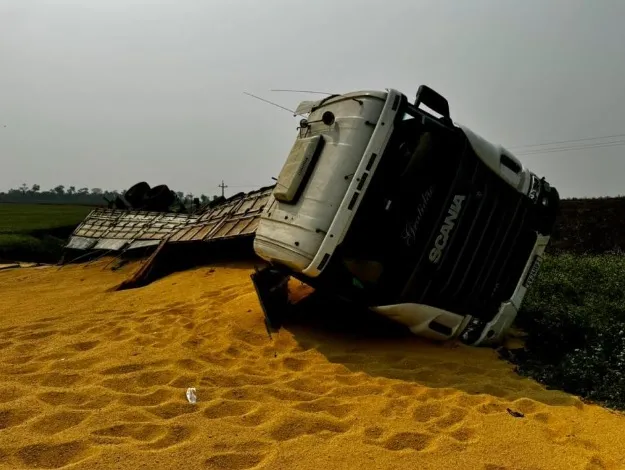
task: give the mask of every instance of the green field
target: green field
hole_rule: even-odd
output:
[[[33,204],[16,204],[0,203],[0,260],[56,262],[59,258],[65,239],[71,232],[87,215],[93,208],[88,206]]]
[[[43,231],[63,227],[74,226],[80,223],[93,208],[88,206],[60,205],[34,204],[6,204],[0,203],[0,234],[30,234],[37,231]]]

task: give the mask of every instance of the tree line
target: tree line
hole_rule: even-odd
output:
[[[0,202],[15,203],[44,203],[67,204],[96,205],[106,205],[108,201],[113,201],[116,197],[121,196],[125,193],[125,190],[107,190],[100,188],[91,188],[59,185],[53,188],[46,190],[42,190],[40,185],[36,184],[31,185],[23,184],[18,188],[14,188],[10,189],[6,192],[0,192]],[[194,199],[198,198],[203,205],[217,198],[217,196],[208,196],[204,194],[197,196],[191,193],[176,192],[177,197],[186,205],[193,203]]]

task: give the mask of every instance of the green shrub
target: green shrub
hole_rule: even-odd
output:
[[[537,281],[528,294],[516,324],[528,334],[525,347],[522,351],[515,351],[509,356],[517,365],[520,373],[530,376],[547,385],[617,408],[625,408],[625,257],[617,255],[577,256],[565,254],[546,258]]]

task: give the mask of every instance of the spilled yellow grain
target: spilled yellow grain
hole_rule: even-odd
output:
[[[610,469],[625,468],[625,418],[557,391],[548,391],[532,381],[520,377],[491,350],[438,346],[415,339],[352,338],[294,326],[269,340],[265,332],[260,309],[249,279],[250,265],[228,265],[174,274],[144,288],[120,292],[108,291],[132,272],[132,265],[116,272],[103,270],[104,262],[84,267],[8,269],[0,272],[0,468],[136,469],[140,468],[309,469]],[[198,404],[189,404],[184,394],[187,387],[197,387]],[[514,418],[506,409],[524,413],[524,418]]]

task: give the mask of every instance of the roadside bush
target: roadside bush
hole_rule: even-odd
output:
[[[518,371],[545,384],[615,408],[625,409],[625,257],[617,255],[576,256],[565,254],[546,258],[538,278],[525,300],[524,306],[517,319],[517,325],[528,334],[523,350],[507,351],[506,356],[518,366]]]

